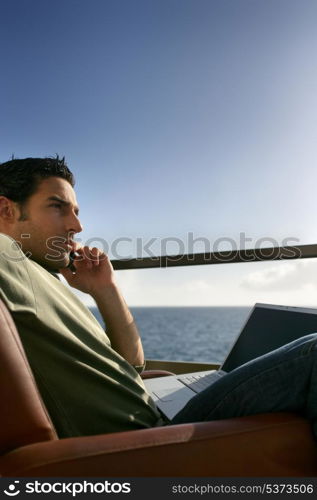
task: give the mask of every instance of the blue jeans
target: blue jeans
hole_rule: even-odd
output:
[[[312,423],[315,436],[317,439],[317,332],[303,337],[267,354],[253,360],[239,367],[225,375],[203,391],[192,398],[187,404],[172,420],[170,424],[216,420],[260,413],[285,411],[298,412],[307,417]]]

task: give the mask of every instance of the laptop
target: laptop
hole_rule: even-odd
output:
[[[317,331],[317,309],[265,304],[257,303],[252,309],[240,332],[232,345],[229,353],[218,370],[211,370],[144,380],[144,384],[151,395],[157,407],[169,421],[182,409],[191,398],[227,373],[249,361],[303,336]]]

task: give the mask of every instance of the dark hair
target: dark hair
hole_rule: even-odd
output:
[[[61,177],[70,183],[73,188],[75,181],[74,176],[65,163],[65,158],[60,158],[57,154],[55,158],[34,158],[14,159],[0,164],[0,196],[4,196],[18,203],[22,204],[26,202],[29,197],[35,193],[40,182],[44,179],[51,177]]]

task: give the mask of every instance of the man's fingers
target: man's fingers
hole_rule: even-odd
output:
[[[106,260],[107,258],[106,254],[99,249],[100,248],[94,247],[85,246],[80,248],[79,248],[75,251],[78,255],[75,260],[80,261],[84,261],[88,268],[90,268],[94,266],[98,266],[102,260]]]
[[[90,254],[93,262],[95,266],[99,265],[99,257],[101,253],[99,249],[95,247],[94,247],[90,250]]]

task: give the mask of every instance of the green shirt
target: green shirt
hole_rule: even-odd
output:
[[[154,403],[146,391],[143,382],[136,370],[113,349],[104,330],[89,310],[66,285],[41,266],[24,255],[14,240],[4,234],[0,234],[0,294],[12,314],[42,397],[57,431],[59,437],[79,436],[122,431],[161,425],[160,415]]]

